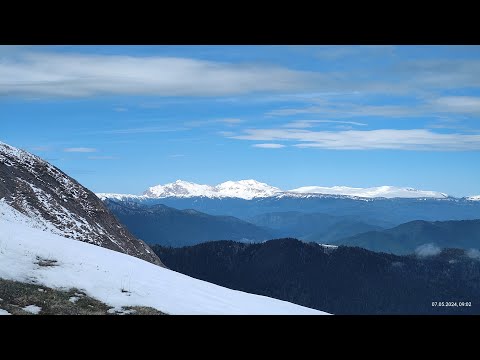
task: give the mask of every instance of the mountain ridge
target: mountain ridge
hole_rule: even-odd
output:
[[[417,220],[408,222],[389,229],[378,231],[371,231],[355,235],[335,241],[332,243],[336,245],[355,246],[361,247],[371,251],[386,252],[401,255],[413,253],[422,245],[431,245],[432,249],[450,248],[469,249],[476,249],[480,248],[480,219],[475,220],[439,221],[431,221]]]
[[[22,150],[0,142],[0,199],[21,213],[29,217],[34,222],[36,227],[58,235],[125,253],[162,266],[162,262],[151,250],[146,243],[135,238],[125,227],[120,224],[96,195],[59,169],[37,156]]]
[[[420,190],[409,187],[383,186],[365,188],[341,186],[326,187],[318,186],[305,186],[289,190],[285,190],[251,179],[248,180],[228,181],[215,185],[211,185],[199,184],[182,180],[176,180],[175,182],[149,187],[142,195],[107,193],[99,193],[96,195],[103,199],[108,198],[114,198],[120,200],[129,198],[134,199],[141,199],[182,198],[204,197],[209,198],[236,198],[248,200],[271,197],[308,197],[317,196],[344,197],[362,199],[373,199],[380,198],[393,199],[397,198],[418,199],[426,198],[431,199],[442,199],[455,198],[445,193],[436,191],[426,190]],[[467,200],[477,200],[477,197],[463,197]]]
[[[132,202],[121,202],[108,199],[103,202],[109,209],[134,235],[150,244],[158,244],[175,247],[193,245],[202,242],[229,239],[247,242],[255,242],[267,240],[275,236],[275,231],[255,225],[232,216],[215,216],[192,209],[179,210],[162,204],[148,205]]]

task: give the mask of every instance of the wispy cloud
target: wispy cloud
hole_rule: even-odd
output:
[[[437,108],[437,111],[445,112],[473,114],[480,115],[480,97],[466,96],[448,96],[444,97],[440,97],[429,102],[432,106]]]
[[[275,143],[259,143],[261,144],[257,144],[251,145],[254,147],[259,148],[274,149],[283,148],[286,146],[281,144]]]
[[[49,146],[33,146],[29,148],[33,151],[44,152],[51,151],[52,148]]]
[[[401,61],[398,57],[380,67],[374,67],[367,61],[361,71],[352,66],[340,71],[327,70],[313,71],[301,71],[271,64],[234,63],[186,58],[155,56],[129,56],[42,52],[26,48],[6,48],[2,53],[2,61],[0,65],[0,95],[21,95],[31,97],[52,96],[93,96],[102,94],[176,96],[235,96],[259,92],[274,93],[314,92],[347,93],[356,92],[363,93],[398,94],[431,93],[437,90],[480,87],[480,60],[438,59]],[[379,59],[396,52],[395,47],[385,46],[364,46],[340,47],[318,47],[318,57],[333,61],[339,58],[374,56]]]
[[[111,156],[89,156],[88,159],[93,160],[114,160],[119,158],[112,156]]]
[[[288,108],[271,110],[265,114],[268,116],[286,116],[306,114],[310,114],[325,115],[330,117],[345,118],[359,116],[382,117],[410,117],[419,115],[425,113],[426,109],[421,107],[390,105],[361,105],[349,103],[328,103],[326,102],[322,105],[316,105],[298,108]]]
[[[480,77],[475,75],[480,73],[480,60],[448,59],[430,59],[428,60],[414,60],[401,62],[396,64],[390,69],[392,73],[396,73],[397,78],[402,79],[414,85],[421,86],[425,88],[442,88],[449,89],[453,88],[480,87]]]
[[[480,260],[480,251],[477,249],[471,248],[473,249],[469,249],[466,253],[467,256],[473,259],[475,259]]]
[[[71,148],[67,148],[63,149],[64,152],[81,153],[90,153],[97,152],[97,149],[93,148],[85,147],[75,147]]]
[[[467,115],[476,116],[480,115],[480,97],[470,96],[447,96],[443,97],[429,97],[419,100],[415,103],[406,105],[368,105],[351,103],[331,102],[324,99],[312,100],[321,103],[302,107],[284,108],[271,110],[264,115],[269,116],[286,116],[312,114],[326,116],[334,118],[371,117],[398,118],[426,116],[442,116],[446,114],[457,115]]]
[[[206,120],[190,121],[185,123],[186,126],[190,126],[195,127],[208,125],[217,124],[224,124],[228,126],[234,126],[239,124],[243,122],[243,120],[236,118],[226,118],[224,119],[212,119]]]
[[[367,124],[359,122],[351,121],[347,121],[327,120],[297,120],[283,125],[283,127],[290,128],[309,128],[313,127],[317,124],[327,123],[328,124],[344,124],[360,126],[366,126]]]
[[[218,135],[227,137],[234,136],[235,134],[234,132],[230,131],[218,131],[217,133]]]
[[[293,70],[274,65],[238,64],[182,58],[151,56],[140,57],[109,55],[68,54],[31,52],[16,52],[14,56],[8,57],[5,53],[0,64],[0,94],[7,95],[16,94],[34,96],[68,96],[73,97],[103,94],[156,95],[165,96],[217,96],[269,91],[284,91],[308,88],[317,75],[313,73]]]
[[[296,142],[295,147],[341,150],[361,150],[384,149],[431,151],[480,151],[480,135],[468,135],[457,133],[446,134],[424,129],[399,130],[395,129],[384,129],[360,131],[356,130],[340,131],[313,131],[302,129],[282,129],[246,129],[243,134],[229,137],[234,139],[256,141],[285,141]]]
[[[188,128],[169,128],[164,126],[162,127],[151,126],[147,127],[130,128],[122,129],[118,129],[112,130],[102,131],[102,133],[109,134],[131,134],[152,133],[173,132],[189,130]]]
[[[128,110],[127,108],[123,107],[115,107],[113,110],[116,112],[127,112]]]
[[[344,58],[359,57],[365,58],[367,56],[384,56],[393,55],[395,52],[395,46],[389,45],[382,45],[378,46],[368,45],[359,45],[355,46],[319,46],[316,52],[316,56],[321,59],[330,60],[336,60]]]
[[[97,174],[97,171],[93,170],[83,169],[68,169],[68,173],[76,176],[77,175],[88,175]]]
[[[187,155],[181,154],[171,154],[173,155],[169,155],[168,157],[173,158],[185,157]]]

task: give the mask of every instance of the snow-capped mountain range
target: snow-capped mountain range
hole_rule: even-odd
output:
[[[424,198],[442,199],[450,197],[446,194],[441,192],[389,186],[385,186],[366,188],[360,188],[341,186],[328,187],[314,186],[307,186],[289,190],[282,190],[276,187],[254,180],[227,181],[213,186],[193,183],[181,180],[174,181],[176,182],[150,187],[141,196],[135,195],[104,193],[100,193],[96,195],[103,199],[109,198],[119,200],[138,199],[179,198],[205,197],[210,198],[238,198],[248,200],[259,198],[276,197],[298,197],[321,196],[344,196],[356,198]],[[480,197],[472,197],[468,200],[475,200]]]
[[[339,195],[368,198],[446,198],[449,196],[444,193],[433,191],[419,190],[411,188],[403,188],[391,186],[385,186],[366,188],[358,188],[342,186],[327,187],[313,186],[308,186],[290,190],[289,192],[304,194],[316,194]]]

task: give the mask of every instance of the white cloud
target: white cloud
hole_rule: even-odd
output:
[[[447,112],[461,113],[474,114],[480,114],[480,97],[464,96],[449,96],[445,97],[441,97],[431,101],[431,105],[436,107],[438,111]]]
[[[57,96],[90,96],[100,94],[115,94],[177,96],[213,96],[237,94],[264,91],[282,91],[308,88],[316,77],[315,73],[296,71],[274,65],[234,64],[185,58],[163,57],[154,56],[142,57],[107,55],[68,54],[28,52],[20,52],[10,57],[5,54],[0,63],[0,95]]]
[[[467,256],[473,259],[475,259],[480,260],[480,251],[477,249],[471,248],[473,249],[469,249],[466,253]]]
[[[440,118],[446,116],[464,117],[465,115],[476,116],[480,116],[480,97],[470,96],[445,96],[434,98],[428,97],[424,98],[418,102],[406,105],[369,105],[350,103],[331,102],[324,99],[315,99],[311,101],[315,104],[309,106],[288,108],[275,109],[268,112],[264,115],[271,116],[286,116],[312,114],[334,118],[370,117],[398,118],[417,117],[424,116]]]
[[[223,119],[219,120],[219,122],[229,124],[237,124],[242,122],[242,120],[241,119],[233,118],[229,118],[227,119]]]
[[[231,131],[218,131],[217,134],[221,136],[230,137],[235,135],[235,133]]]
[[[261,144],[256,144],[252,145],[253,147],[262,148],[272,149],[283,148],[285,147],[285,145],[274,143],[259,143]]]
[[[172,128],[153,126],[148,126],[150,127],[129,128],[123,129],[119,129],[103,131],[102,133],[111,134],[131,134],[152,133],[172,132],[183,131],[188,130],[188,128]]]
[[[46,152],[51,150],[51,147],[49,146],[34,146],[30,147],[31,150],[41,152]]]
[[[190,121],[185,123],[186,126],[190,126],[195,127],[208,125],[215,124],[224,124],[228,126],[234,126],[239,124],[243,122],[243,120],[236,118],[227,118],[225,119],[212,119],[206,120]]]
[[[128,111],[128,109],[124,107],[115,107],[113,110],[116,112],[124,112]]]
[[[347,118],[356,116],[393,117],[408,117],[417,116],[432,110],[431,109],[427,109],[423,106],[408,106],[386,105],[360,105],[348,103],[331,103],[325,102],[321,105],[316,105],[299,108],[292,108],[276,109],[266,113],[267,116],[287,116],[305,114],[322,114],[330,117]]]
[[[364,58],[370,56],[386,56],[393,55],[395,51],[395,46],[389,45],[368,45],[346,46],[339,46],[335,45],[327,46],[319,46],[316,55],[318,58],[328,60],[338,60],[344,58]]]
[[[62,151],[66,152],[83,153],[88,153],[97,152],[97,149],[93,148],[83,147],[75,147],[71,148],[66,148]]]
[[[420,257],[436,256],[437,255],[441,253],[441,249],[435,245],[431,243],[427,244],[424,244],[420,246],[415,249],[415,254]]]
[[[290,128],[310,128],[315,126],[315,124],[320,123],[327,123],[342,124],[346,124],[360,126],[366,126],[367,124],[359,122],[351,121],[347,121],[325,120],[297,120],[283,125],[283,127]]]
[[[434,60],[416,60],[401,62],[392,67],[391,71],[397,73],[397,76],[409,83],[416,86],[421,86],[424,88],[443,88],[448,89],[460,87],[480,87],[480,77],[476,75],[480,73],[480,60],[438,59]]]
[[[112,156],[111,156],[89,156],[88,159],[93,160],[114,160],[119,158]]]
[[[445,59],[400,61],[396,58],[381,68],[370,66],[367,61],[360,70],[354,66],[341,71],[300,71],[278,66],[249,63],[243,64],[159,56],[131,56],[41,52],[31,47],[1,47],[0,52],[2,59],[0,66],[0,95],[20,95],[32,97],[51,96],[91,96],[99,94],[155,95],[162,96],[226,96],[246,94],[254,92],[307,92],[354,93],[408,94],[431,93],[436,90],[480,87],[480,60]],[[332,61],[336,58],[353,56],[363,59],[367,56],[382,57],[395,52],[395,48],[388,46],[364,46],[344,47],[320,47],[317,54]]]
[[[313,131],[302,129],[248,129],[244,131],[244,134],[232,136],[230,138],[242,140],[261,141],[286,141],[297,142],[296,147],[344,150],[359,150],[382,149],[437,151],[445,151],[480,150],[480,135],[469,135],[454,133],[449,134],[441,133],[437,133],[424,129],[411,129],[407,130],[387,129],[372,130],[360,131],[356,130],[340,131]]]

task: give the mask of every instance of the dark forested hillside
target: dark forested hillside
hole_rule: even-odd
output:
[[[267,213],[255,216],[248,219],[253,224],[264,227],[273,229],[277,231],[280,237],[293,237],[308,241],[323,243],[332,243],[343,238],[369,231],[382,230],[383,228],[392,227],[393,225],[378,219],[369,219],[366,221],[360,221],[358,216],[338,216],[321,213],[305,213],[297,211],[291,211],[289,212],[281,212]]]
[[[464,220],[462,221],[444,221],[440,222],[414,221],[400,225],[391,229],[380,231],[372,231],[356,235],[343,239],[332,242],[344,245],[362,247],[374,251],[380,251],[402,255],[412,253],[420,246],[426,244],[431,244],[440,248],[462,248],[460,249],[480,248],[480,220]]]
[[[389,199],[382,198],[368,199],[357,199],[348,197],[319,195],[315,196],[306,195],[301,197],[271,197],[248,200],[237,198],[215,198],[201,197],[181,198],[177,197],[161,198],[145,198],[128,200],[139,202],[146,205],[163,204],[178,209],[193,209],[213,215],[230,215],[248,221],[253,217],[267,213],[290,212],[317,213],[354,217],[359,221],[378,225],[385,228],[415,220],[436,221],[478,219],[480,215],[480,201],[470,201],[466,199],[426,199],[422,198],[418,199],[397,198]],[[382,222],[372,222],[373,220]]]
[[[179,210],[159,204],[150,206],[137,203],[116,202],[111,200],[106,200],[105,204],[114,215],[137,237],[149,243],[176,247],[196,244],[208,241],[229,239],[247,242],[254,242],[266,240],[276,236],[271,231],[230,216],[213,216],[193,210]]]
[[[336,314],[480,314],[480,305],[476,299],[480,298],[480,262],[475,252],[453,249],[444,250],[440,255],[427,257],[403,256],[372,252],[365,249],[341,246],[337,248],[302,242],[294,239],[279,239],[257,244],[246,244],[230,241],[211,242],[183,248],[166,248],[154,245],[154,250],[169,268],[197,278],[235,289],[277,298]],[[471,302],[472,307],[460,306],[432,306],[432,302]]]

